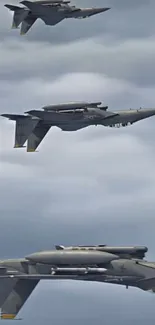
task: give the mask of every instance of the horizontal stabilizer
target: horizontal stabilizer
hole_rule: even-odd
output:
[[[28,116],[17,114],[1,114],[2,117],[5,117],[11,120],[17,121],[20,117],[20,119],[25,119],[30,118]]]
[[[4,6],[10,10],[13,11],[23,10],[23,8],[13,5],[5,4]]]

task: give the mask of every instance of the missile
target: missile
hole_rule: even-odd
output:
[[[79,250],[75,251],[71,250],[50,250],[52,251],[47,251],[37,252],[26,256],[26,259],[36,264],[38,263],[52,265],[56,265],[58,266],[63,265],[67,266],[68,265],[100,265],[111,262],[113,260],[119,259],[120,258],[116,255],[109,253],[105,252],[93,251],[83,251]]]
[[[65,275],[63,274],[68,275],[77,275],[94,274],[103,274],[107,271],[106,270],[105,268],[90,268],[92,267],[84,268],[76,268],[70,267],[72,268],[51,268],[52,275],[56,274]]]

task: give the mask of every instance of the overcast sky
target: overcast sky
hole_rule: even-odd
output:
[[[102,127],[90,127],[75,133],[66,133],[56,128],[51,129],[39,148],[39,152],[27,154],[24,149],[14,150],[14,123],[1,118],[0,123],[0,219],[1,233],[0,237],[1,257],[21,257],[34,251],[53,248],[54,244],[77,244],[144,245],[149,247],[148,258],[155,261],[155,118],[148,119],[125,129],[110,129]],[[0,113],[22,113],[27,110],[39,108],[44,105],[69,101],[101,101],[112,110],[155,106],[155,0],[104,0],[104,5],[113,8],[100,15],[83,20],[67,20],[54,27],[49,27],[39,20],[25,37],[19,36],[19,30],[11,30],[12,17],[10,13],[3,5],[5,1],[1,0],[0,13]],[[32,320],[36,323],[57,324],[100,324],[113,325],[117,322],[121,325],[133,323],[154,325],[155,319],[154,310],[155,296],[136,289],[129,289],[103,284],[79,283],[69,282],[44,282],[39,285],[20,313],[24,320],[23,324],[28,325]],[[103,6],[103,0],[73,0],[74,4],[85,7],[90,6]],[[13,0],[12,4],[18,2]]]

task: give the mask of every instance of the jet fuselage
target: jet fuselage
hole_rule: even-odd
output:
[[[102,125],[108,127],[124,127],[126,126],[155,115],[155,109],[142,109],[136,110],[118,111],[113,113],[115,114],[106,116],[103,112],[97,109],[93,109],[91,108],[86,111],[82,112],[73,112],[71,111],[67,113],[65,112],[61,113],[57,112],[43,112],[39,110],[29,111],[28,113],[33,116],[37,117],[43,120],[44,124],[54,126],[60,127],[63,131],[76,131],[91,125]]]

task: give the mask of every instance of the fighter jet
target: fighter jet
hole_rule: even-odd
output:
[[[76,6],[70,5],[70,1],[60,0],[48,0],[32,1],[28,1],[24,0],[24,1],[19,2],[24,5],[24,7],[14,6],[16,5],[5,4],[5,7],[14,12],[13,17],[12,28],[18,28],[21,23],[21,27],[20,34],[23,35],[27,33],[31,27],[36,21],[39,17],[47,25],[53,26],[57,24],[63,20],[69,18],[73,18],[80,19],[89,17],[106,11],[111,8],[77,8]]]
[[[139,288],[143,290],[155,292],[155,262],[149,262],[143,259],[148,248],[144,246],[118,247],[113,247],[104,245],[90,246],[77,246],[65,247],[60,245],[56,245],[55,249],[47,251],[36,252],[26,256],[26,258],[0,260],[0,307],[1,311],[0,316],[1,319],[15,319],[21,309],[41,279],[42,280],[63,280],[90,281],[112,283],[123,285],[127,288],[130,286]]]
[[[100,125],[108,127],[124,127],[128,125],[131,125],[136,122],[147,118],[155,115],[155,109],[142,109],[142,108],[135,110],[131,109],[122,111],[121,110],[113,112],[108,110],[108,106],[99,106],[103,103],[99,102],[79,102],[77,103],[74,102],[70,103],[66,103],[62,104],[45,106],[40,110],[31,110],[25,113],[25,115],[15,114],[2,114],[2,116],[12,120],[16,121],[15,139],[14,148],[22,148],[27,140],[27,152],[33,152],[37,149],[41,142],[52,126],[56,126],[64,131],[76,131],[91,125],[95,126]]]

